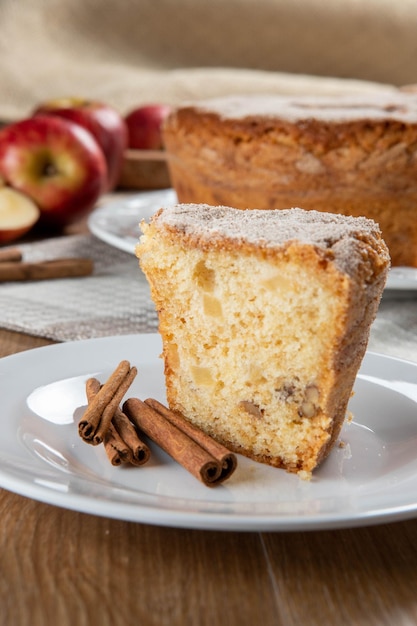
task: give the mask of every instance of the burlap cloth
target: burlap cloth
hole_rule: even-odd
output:
[[[313,76],[354,79],[346,89],[364,88],[356,79],[398,85],[417,82],[417,4],[416,0],[273,0],[50,0],[0,0],[0,118],[12,119],[26,114],[38,101],[63,95],[78,95],[106,100],[123,112],[144,101],[178,102],[183,99],[240,91],[290,92],[340,89],[339,81],[318,79]]]

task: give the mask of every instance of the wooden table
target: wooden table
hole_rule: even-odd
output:
[[[56,624],[62,626],[137,624],[179,626],[211,624],[276,626],[287,625],[379,625],[396,626],[417,624],[417,520],[365,528],[317,532],[275,533],[199,531],[159,527],[108,519],[63,509],[0,490],[0,624],[6,626],[31,626]],[[0,356],[49,344],[48,340],[0,330]]]
[[[0,490],[0,626],[119,626],[198,626],[202,625],[249,626],[369,626],[407,626],[417,623],[417,520],[358,529],[290,533],[224,532],[175,529],[114,520],[63,509]],[[0,357],[49,344],[49,340],[0,329]],[[69,229],[66,234],[87,232],[84,220]]]

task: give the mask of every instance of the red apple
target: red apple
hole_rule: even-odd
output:
[[[163,148],[163,141],[161,127],[164,120],[171,111],[171,107],[167,105],[157,104],[144,105],[134,109],[126,115],[125,120],[127,125],[129,148],[134,149],[144,149],[157,150]]]
[[[6,186],[0,187],[0,243],[4,244],[19,238],[29,231],[39,219],[40,215],[40,211],[36,204],[29,198],[22,193]]]
[[[34,115],[55,115],[67,119],[80,125],[92,134],[102,149],[107,162],[108,174],[108,180],[107,191],[112,190],[118,182],[122,166],[123,155],[128,143],[128,134],[125,120],[116,110],[104,103],[76,98],[63,98],[45,102],[39,105],[35,111]]]
[[[10,186],[28,195],[37,205],[41,212],[40,223],[53,227],[60,227],[73,221],[89,211],[94,205],[102,192],[107,180],[107,168],[103,153],[92,135],[79,125],[55,116],[35,116],[7,126],[0,130],[0,174]]]

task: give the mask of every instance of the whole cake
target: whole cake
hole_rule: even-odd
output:
[[[390,251],[392,265],[417,266],[417,94],[399,92],[356,96],[310,97],[304,96],[250,96],[218,98],[178,107],[165,122],[164,133],[171,179],[179,201],[233,206],[239,208],[280,209],[291,206],[371,218],[379,224]]]
[[[159,315],[159,328],[163,343],[167,397],[171,409],[177,411],[233,451],[307,477],[329,452],[341,429],[357,372],[365,352],[371,324],[376,314],[389,266],[389,256],[378,227],[371,220],[298,209],[263,211],[190,204],[179,204],[156,213],[149,224],[142,224],[143,233],[137,251],[141,266],[150,284],[152,297]]]

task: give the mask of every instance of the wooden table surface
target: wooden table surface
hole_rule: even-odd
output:
[[[201,531],[160,527],[109,519],[63,509],[0,489],[0,626],[60,626],[109,625],[177,626],[222,625],[279,626],[283,625],[358,626],[366,625],[407,626],[417,623],[417,520],[346,530],[274,533]],[[0,329],[0,357],[53,343],[47,340]]]

